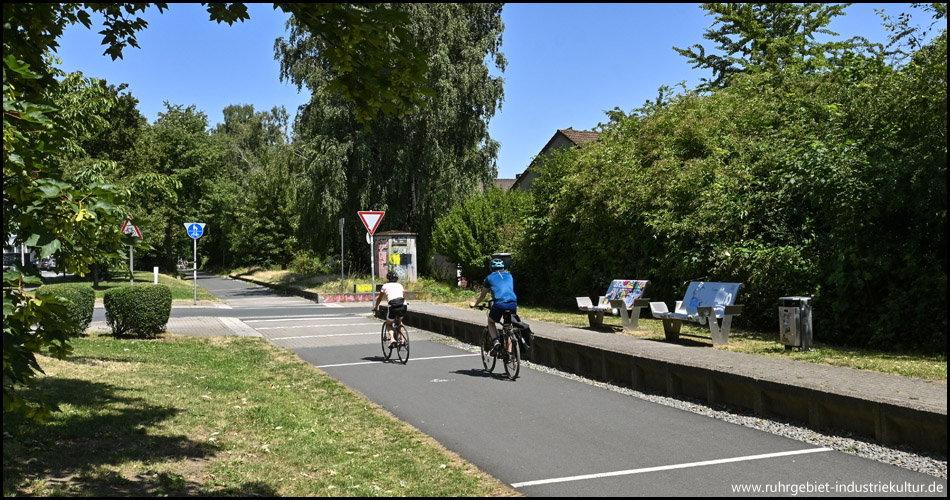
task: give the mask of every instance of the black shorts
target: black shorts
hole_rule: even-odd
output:
[[[407,310],[407,306],[403,298],[398,298],[388,302],[389,308],[388,306],[387,315],[386,319],[389,321],[393,321],[397,316],[403,316]]]

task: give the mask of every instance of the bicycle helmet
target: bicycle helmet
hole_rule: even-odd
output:
[[[393,270],[389,270],[386,276],[388,280],[388,281],[393,282],[398,281],[398,274]]]
[[[501,270],[505,268],[505,264],[504,263],[501,259],[495,258],[496,259],[492,259],[489,266],[491,270]]]

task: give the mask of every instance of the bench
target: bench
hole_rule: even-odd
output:
[[[674,312],[670,312],[664,302],[650,302],[650,306],[653,317],[663,321],[665,335],[667,340],[674,341],[678,340],[682,323],[686,321],[703,325],[708,323],[714,346],[726,345],[728,341],[728,336],[731,326],[732,317],[740,315],[743,306],[734,304],[739,288],[744,286],[740,283],[691,282],[682,301],[677,301]]]
[[[619,314],[625,329],[638,329],[638,322],[641,309],[649,304],[649,300],[642,297],[645,289],[649,281],[643,280],[613,280],[605,295],[599,297],[598,303],[594,305],[589,297],[576,297],[577,306],[580,311],[587,313],[591,327],[599,327],[603,325],[603,318],[608,311],[612,314]]]

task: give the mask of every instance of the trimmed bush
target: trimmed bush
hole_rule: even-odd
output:
[[[170,315],[172,296],[170,289],[164,285],[157,285],[149,284],[109,289],[105,294],[103,302],[105,307],[108,324],[116,336],[127,336],[154,337],[158,334],[164,332]]]
[[[62,322],[67,325],[65,331],[71,336],[78,336],[84,334],[92,319],[95,302],[95,293],[92,287],[88,285],[62,284],[44,285],[36,290],[36,296],[52,295],[64,300],[65,312],[59,316]]]

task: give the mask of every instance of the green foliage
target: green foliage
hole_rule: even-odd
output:
[[[768,72],[777,77],[785,72],[810,73],[829,68],[833,60],[841,55],[842,51],[867,45],[857,37],[844,41],[818,42],[815,38],[817,34],[838,35],[825,28],[834,17],[842,15],[848,4],[741,3],[705,3],[700,6],[708,11],[707,15],[715,15],[716,19],[703,37],[718,44],[714,48],[724,54],[708,54],[702,45],[696,44],[687,49],[673,48],[681,55],[688,58],[693,67],[712,69],[712,80],[704,79],[700,89],[707,90],[726,86],[736,74],[754,72]]]
[[[339,269],[338,262],[334,262],[332,258],[322,258],[307,251],[297,251],[294,256],[288,267],[292,272],[300,274],[313,275],[329,274]]]
[[[523,221],[528,212],[531,201],[531,195],[522,191],[506,192],[497,188],[492,188],[453,207],[448,213],[436,220],[433,236],[436,251],[461,266],[462,274],[471,282],[479,281],[488,274],[488,264],[493,253],[517,253],[515,249],[522,248],[521,239],[525,229]],[[512,269],[517,270],[514,258],[513,259]]]
[[[879,58],[851,56],[841,68],[815,75],[788,72],[780,80],[767,73],[737,75],[730,86],[707,96],[684,92],[664,106],[619,118],[598,141],[575,153],[558,155],[546,161],[536,182],[535,209],[528,225],[526,256],[536,265],[523,276],[530,280],[527,291],[544,290],[536,297],[567,306],[575,295],[601,293],[611,278],[650,279],[650,297],[669,302],[680,299],[689,280],[744,282],[739,301],[747,306],[740,320],[749,325],[774,329],[777,297],[791,295],[814,296],[816,338],[831,343],[937,351],[946,350],[946,34],[916,53],[911,63],[899,71],[886,67]]]
[[[276,107],[268,112],[255,112],[252,105],[225,107],[223,124],[218,124],[212,136],[226,157],[220,173],[212,180],[208,195],[202,199],[209,224],[216,228],[216,232],[202,243],[210,258],[211,264],[238,265],[286,266],[299,245],[294,233],[300,216],[295,212],[296,191],[299,175],[299,160],[294,156],[286,135],[288,116],[285,109]]]
[[[369,130],[359,126],[359,111],[336,91],[332,83],[337,72],[318,58],[326,44],[298,24],[292,23],[289,41],[278,46],[282,75],[312,90],[311,101],[300,110],[295,127],[295,156],[302,159],[302,175],[297,197],[300,218],[297,235],[303,247],[321,254],[338,253],[339,217],[359,227],[356,211],[373,209],[387,211],[380,230],[400,230],[418,233],[417,246],[420,262],[427,262],[432,248],[431,232],[436,218],[492,181],[498,144],[490,138],[487,124],[502,100],[502,79],[490,76],[487,65],[491,60],[503,72],[506,62],[500,50],[502,29],[501,4],[393,4],[393,9],[409,17],[408,35],[429,65],[425,84],[437,91],[424,99],[405,117],[380,117]],[[347,260],[356,265],[366,266],[364,232],[348,230],[344,247],[349,251]]]
[[[95,303],[95,292],[90,285],[54,284],[41,286],[35,293],[39,297],[50,295],[63,299],[65,303],[65,315],[59,319],[68,325],[67,332],[70,336],[78,336],[84,334],[92,320]]]
[[[172,302],[172,295],[170,289],[164,285],[149,284],[114,288],[109,290],[104,294],[103,301],[106,311],[107,321],[115,336],[131,335],[142,337],[154,337],[158,334],[164,332],[170,314]]]
[[[180,225],[186,215],[201,217],[196,201],[208,191],[201,180],[218,172],[215,151],[200,140],[208,126],[194,110],[171,106],[144,140],[137,137],[143,120],[134,110],[134,99],[116,97],[121,90],[71,74],[60,83],[47,55],[55,50],[65,27],[79,22],[90,29],[92,13],[102,14],[104,53],[117,60],[127,46],[138,47],[136,36],[148,23],[136,16],[153,4],[70,4],[4,3],[3,42],[3,217],[4,241],[38,247],[43,257],[55,254],[62,270],[83,274],[93,265],[101,264],[134,240],[118,232],[128,212],[121,195],[135,190],[144,199],[136,200],[136,223],[152,227],[144,234],[163,250],[166,267],[174,266],[174,249],[184,237]],[[276,4],[327,45],[321,59],[336,71],[327,85],[353,105],[356,122],[366,124],[380,115],[403,115],[422,99],[433,94],[423,83],[427,60],[417,56],[416,40],[406,34],[404,15],[384,4]],[[14,385],[28,382],[39,368],[32,354],[48,347],[60,354],[68,351],[62,327],[55,324],[54,303],[31,299],[22,289],[35,278],[18,269],[4,274],[4,410],[17,409],[41,418],[48,410],[31,406],[11,392]],[[208,4],[210,20],[231,23],[249,18],[245,4]],[[108,154],[109,149],[131,143],[144,143],[129,153]],[[120,188],[102,181],[117,180]],[[161,13],[167,5],[154,4]],[[191,128],[198,123],[200,134]]]

